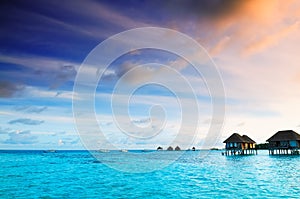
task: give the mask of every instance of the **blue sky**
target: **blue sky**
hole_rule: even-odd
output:
[[[266,0],[240,1],[234,0],[196,1],[62,1],[2,1],[0,8],[1,25],[0,40],[0,149],[83,149],[73,116],[72,102],[74,81],[81,65],[87,56],[96,46],[109,37],[126,30],[151,26],[169,28],[186,34],[194,39],[204,47],[217,65],[223,81],[226,97],[226,115],[222,130],[218,134],[215,146],[222,147],[222,142],[226,137],[235,132],[248,135],[258,142],[263,142],[279,130],[290,129],[300,131],[299,108],[300,61],[298,57],[300,37],[299,30],[300,2],[290,0],[283,3],[276,0]],[[211,97],[203,79],[188,63],[176,55],[158,50],[146,49],[128,53],[115,60],[107,69],[106,74],[99,83],[95,97],[95,110],[99,125],[106,139],[95,148],[105,148],[105,142],[112,142],[118,148],[155,148],[159,145],[167,148],[179,128],[184,128],[182,141],[174,144],[185,147],[194,136],[190,131],[194,123],[181,125],[180,105],[175,95],[166,88],[158,85],[149,85],[139,88],[131,98],[129,112],[131,123],[126,123],[124,128],[131,132],[130,136],[122,132],[114,122],[111,107],[111,95],[117,82],[131,69],[147,63],[161,63],[175,69],[186,78],[195,90],[199,106],[199,125],[194,144],[200,147],[210,125],[219,125],[219,121],[211,121]],[[138,139],[133,136],[151,136],[151,131],[136,131],[136,126],[144,127],[150,124],[156,130],[155,123],[151,124],[149,109],[158,103],[165,108],[166,117],[162,132],[153,139]],[[131,77],[129,83],[136,83],[142,80],[154,78],[162,78],[170,82],[184,93],[182,83],[173,79],[169,73],[157,73],[161,66],[153,65],[145,65]],[[119,93],[117,104],[122,108],[128,96]],[[191,112],[194,108],[188,98],[180,99]],[[120,114],[121,121],[124,116]]]

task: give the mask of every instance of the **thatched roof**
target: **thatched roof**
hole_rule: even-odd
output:
[[[222,143],[226,143],[233,142],[240,143],[244,142],[243,138],[237,133],[235,133],[233,134]]]
[[[246,135],[244,135],[242,136],[244,140],[248,143],[256,143],[256,142]]]
[[[285,141],[296,140],[300,140],[300,135],[294,131],[292,130],[286,130],[282,131],[279,131],[267,140],[267,142]]]
[[[242,136],[237,133],[235,133],[233,134],[222,143],[256,143],[256,142],[246,135],[244,135]]]

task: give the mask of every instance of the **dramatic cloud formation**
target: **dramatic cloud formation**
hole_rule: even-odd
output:
[[[0,80],[0,99],[1,97],[4,98],[8,98],[17,96],[24,88],[24,86],[19,84],[13,83],[14,82]]]
[[[240,1],[221,1],[209,1],[208,3],[198,2],[200,6],[196,6],[193,1],[182,1],[178,4],[174,4],[180,11],[180,7],[187,8],[189,9],[182,9],[184,19],[176,25],[178,29],[185,29],[186,26],[182,27],[183,21],[191,21],[194,19],[190,15],[198,16],[198,23],[193,24],[193,28],[192,29],[201,44],[203,44],[209,48],[212,56],[216,56],[221,53],[233,50],[237,55],[250,56],[262,52],[274,46],[291,34],[297,31],[298,27],[300,3],[292,0],[285,1],[284,5],[280,0],[262,0]],[[217,12],[212,12],[213,9]]]
[[[300,2],[295,0],[209,0],[195,1],[191,0],[141,1],[73,1],[71,7],[69,1],[40,1],[32,0],[24,2],[18,0],[1,2],[0,11],[1,23],[0,46],[0,121],[3,121],[0,131],[2,143],[1,147],[18,147],[24,143],[29,148],[38,147],[63,148],[80,146],[78,136],[71,132],[76,132],[72,110],[72,99],[82,100],[77,93],[73,93],[73,85],[81,64],[93,48],[110,36],[129,29],[148,26],[155,26],[175,29],[192,37],[209,52],[217,66],[222,77],[226,93],[226,122],[221,139],[234,132],[246,132],[258,142],[264,142],[272,133],[285,128],[299,130],[298,121],[300,90],[299,54],[300,28]],[[186,78],[193,88],[200,104],[198,141],[203,140],[211,123],[221,125],[222,120],[214,120],[210,117],[211,97],[204,79],[196,77],[196,73],[185,60],[165,52],[154,53],[147,49],[139,49],[120,57],[109,66],[98,85],[95,95],[95,107],[98,121],[108,138],[121,146],[157,148],[156,144],[167,145],[176,135],[176,131],[181,127],[176,98],[164,88],[145,86],[137,89],[130,101],[126,92],[116,94],[116,107],[123,107],[121,116],[130,115],[129,119],[120,121],[132,135],[145,137],[161,127],[153,124],[149,114],[150,107],[155,104],[162,105],[168,112],[167,122],[163,132],[151,140],[140,140],[124,135],[116,126],[112,118],[111,95],[117,82],[123,77],[121,84],[125,90],[145,81],[161,80],[173,86],[183,96],[181,100],[188,112],[195,110],[187,96],[191,93],[178,79],[171,77],[170,71],[158,65],[151,64],[137,69],[139,65],[150,63],[158,63],[166,65]],[[192,125],[189,123],[182,126],[184,132],[180,137],[180,146],[183,146],[193,138]],[[104,69],[102,63],[96,63],[97,71],[93,70],[87,71],[86,78],[101,74]],[[163,42],[172,39],[172,35],[167,35],[155,41]],[[16,131],[11,129],[18,129],[23,125],[28,125],[30,131]],[[203,58],[196,53],[189,58],[197,60]],[[149,126],[148,130],[141,131],[136,126],[144,127]],[[192,123],[196,119],[189,115],[187,121]],[[222,140],[218,140],[218,147],[223,147]],[[84,118],[87,124],[91,118]],[[189,48],[183,44],[182,49]]]
[[[37,56],[28,55],[28,57],[20,56],[19,57],[11,55],[6,55],[0,54],[0,63],[11,64],[21,66],[26,73],[26,74],[5,71],[3,74],[12,75],[19,80],[22,80],[31,86],[33,82],[38,82],[42,80],[43,83],[47,82],[50,89],[56,89],[61,86],[65,83],[69,81],[73,81],[75,77],[77,72],[77,68],[79,64],[71,62],[64,60],[50,58]],[[7,90],[13,90],[7,86],[6,86]],[[17,88],[23,88],[18,86],[14,86]],[[34,81],[28,81],[29,78]],[[5,86],[1,86],[0,88]]]
[[[184,0],[186,1],[178,0],[167,0],[159,3],[164,7],[167,8],[172,12],[178,14],[182,17],[188,17],[186,16],[204,18],[202,17],[209,18],[213,18],[213,19],[226,16],[227,15],[236,12],[244,3],[243,1],[235,0],[213,0],[215,1],[207,0],[198,1],[190,0]],[[156,4],[160,1],[155,1],[151,3],[156,3]]]
[[[57,88],[67,81],[73,81],[76,75],[76,70],[74,66],[72,65],[63,65],[65,66],[61,66],[59,71],[57,71],[52,82],[51,83],[50,87],[51,89],[55,89]]]
[[[39,125],[45,122],[42,120],[34,120],[26,118],[19,118],[21,119],[12,120],[7,123],[12,124],[18,124],[33,125]]]

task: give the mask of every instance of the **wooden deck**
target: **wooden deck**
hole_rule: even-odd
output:
[[[225,149],[225,152],[221,154],[228,156],[231,155],[257,155],[257,149],[245,149],[234,148],[230,149]]]
[[[274,148],[269,148],[269,155],[298,155],[300,154],[299,151],[300,149],[299,148],[295,148],[281,147],[272,147]]]

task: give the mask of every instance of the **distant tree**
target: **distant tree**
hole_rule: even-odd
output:
[[[263,143],[259,144],[256,144],[255,147],[257,149],[268,149],[269,148],[269,144],[267,143]]]
[[[156,149],[158,150],[162,150],[164,149],[160,146]]]
[[[170,146],[166,149],[169,151],[173,151],[173,147],[171,146]]]

